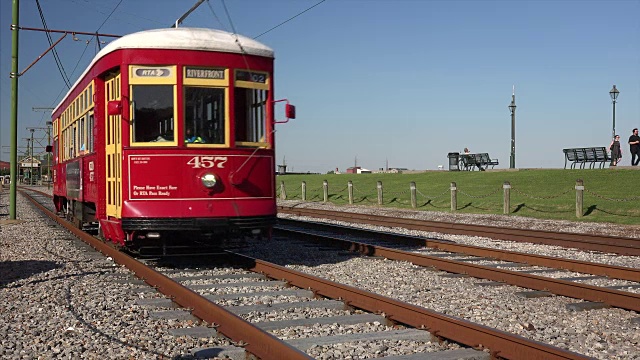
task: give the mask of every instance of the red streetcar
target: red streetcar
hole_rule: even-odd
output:
[[[115,40],[99,52],[53,113],[54,202],[56,209],[82,228],[96,227],[103,238],[133,250],[152,244],[167,246],[167,242],[185,235],[213,240],[210,244],[238,235],[268,235],[276,219],[274,139],[273,50],[255,40],[217,30],[196,28],[174,28],[137,32]],[[295,118],[295,108],[286,103],[286,118]]]

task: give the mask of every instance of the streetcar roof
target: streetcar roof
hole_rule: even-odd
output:
[[[225,31],[203,28],[186,28],[166,28],[143,31],[130,34],[113,41],[98,53],[94,61],[107,54],[119,49],[141,48],[146,49],[171,49],[194,50],[226,52],[242,54],[254,55],[273,58],[274,54],[272,49],[253,39],[240,35],[235,35]]]
[[[265,45],[253,39],[240,35],[230,33],[225,31],[205,28],[194,28],[180,27],[148,30],[126,35],[111,42],[100,51],[96,55],[63,99],[53,111],[55,113],[75,87],[98,60],[110,53],[122,49],[158,49],[181,50],[194,50],[243,54],[274,58],[274,51]]]

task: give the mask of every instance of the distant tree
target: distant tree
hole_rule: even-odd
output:
[[[328,174],[335,174],[335,171],[333,170],[331,170],[326,173]]]

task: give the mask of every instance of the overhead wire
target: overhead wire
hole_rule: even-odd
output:
[[[69,78],[66,73],[63,66],[56,49],[55,50],[55,46],[52,50],[53,56],[60,73],[66,86],[70,89],[71,85]],[[36,0],[36,3],[43,26],[45,30],[48,30],[46,22],[39,0]],[[53,46],[53,42],[50,33],[47,31],[45,33],[48,40],[50,46]]]
[[[99,33],[98,32],[115,12],[122,2],[124,0],[120,0],[118,3],[105,19],[102,23],[96,30],[96,34]],[[87,41],[87,42],[84,49],[77,62],[72,72],[72,74],[75,72],[83,58],[89,45],[90,41]],[[63,88],[56,97],[51,106],[53,107],[59,100],[65,89]],[[96,43],[98,47],[100,42],[96,35],[96,42]]]
[[[105,19],[100,26],[96,30],[96,34],[102,27],[109,19],[114,13],[120,5],[121,4],[123,0],[120,0],[118,3],[111,12]]]
[[[246,57],[247,54],[240,41],[237,33],[232,19],[226,5],[225,0],[221,0],[224,10],[226,14],[232,30],[233,35],[235,38],[235,42],[238,46],[241,52],[243,60],[250,73],[252,71],[251,70]]]
[[[322,0],[310,7],[290,18],[273,27],[266,31],[254,37],[254,39],[256,39],[279,27],[292,20],[317,6],[326,1],[327,0]]]
[[[251,69],[248,62],[247,57],[247,53],[241,44],[232,19],[226,5],[225,0],[221,0],[222,4],[228,20],[232,29],[233,35],[235,38],[235,42],[238,46],[241,52],[241,56],[250,75],[251,73]],[[245,160],[240,166],[236,168],[232,176],[240,172],[240,171],[258,151],[260,148],[258,145],[254,150]],[[232,204],[238,216],[240,215],[238,207],[235,196]],[[276,130],[273,128],[271,132],[272,133]],[[232,187],[234,193],[235,187]]]
[[[209,1],[209,0],[206,1],[206,2],[212,14],[218,22],[220,25],[222,29],[226,31],[226,27],[225,26],[219,18],[211,5]]]
[[[126,20],[121,17],[117,20],[130,25],[140,27],[139,20],[144,20],[153,23],[158,24],[162,24],[164,23],[158,20],[145,17],[138,14],[129,13],[124,11],[120,11],[119,14],[124,15],[128,17],[133,17],[136,19],[136,23]],[[108,13],[104,11],[101,11],[101,8],[91,4],[86,1],[68,0],[71,2],[83,7],[87,8],[96,13],[104,15],[108,15]]]

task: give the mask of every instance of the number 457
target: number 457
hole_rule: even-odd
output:
[[[192,168],[212,168],[217,166],[217,168],[224,168],[224,164],[228,161],[227,157],[201,156],[196,156],[192,158],[186,163],[192,166]]]

